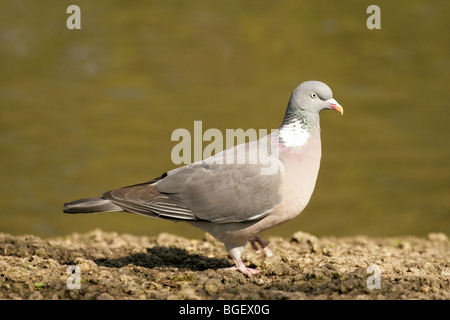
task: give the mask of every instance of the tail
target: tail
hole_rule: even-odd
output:
[[[123,209],[110,201],[102,197],[97,197],[91,198],[82,199],[70,202],[64,204],[63,211],[66,213],[70,213],[74,214],[81,213],[104,212],[112,212],[123,211]]]

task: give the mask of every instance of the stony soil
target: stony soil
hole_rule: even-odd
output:
[[[244,253],[244,263],[262,272],[250,278],[234,270],[226,270],[232,263],[222,245],[206,234],[204,239],[188,239],[164,233],[156,237],[135,236],[127,234],[106,233],[98,229],[85,234],[73,234],[62,238],[42,239],[32,235],[18,236],[0,233],[0,299],[233,299],[450,299],[450,242],[447,236],[441,233],[431,233],[425,238],[412,237],[372,238],[363,236],[344,238],[318,238],[298,231],[289,240],[273,236],[270,246],[275,256],[265,259],[263,254],[254,252],[249,245]],[[80,289],[73,288],[75,274],[69,273],[73,265],[78,266],[81,278]],[[368,284],[376,286],[376,272],[367,268],[374,265],[378,266],[380,274],[380,288],[369,288]]]

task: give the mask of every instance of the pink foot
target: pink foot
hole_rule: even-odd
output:
[[[260,271],[252,268],[246,267],[242,261],[242,260],[238,259],[240,260],[235,260],[235,266],[228,268],[225,269],[228,270],[235,270],[239,271],[245,275],[249,277],[250,277],[259,273],[260,273]]]
[[[249,277],[260,273],[260,271],[252,268],[246,267],[245,266],[241,268],[242,267],[232,266],[234,267],[226,268],[226,270],[236,270],[240,272]]]

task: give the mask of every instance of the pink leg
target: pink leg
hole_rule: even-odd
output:
[[[258,236],[255,236],[254,238],[250,240],[252,247],[257,253],[260,249],[257,245],[256,243],[258,243],[261,247],[266,257],[271,257],[274,255],[268,246],[270,242],[266,241],[265,241]]]
[[[241,259],[237,260],[234,260],[236,265],[235,266],[230,268],[231,269],[236,270],[241,272],[245,275],[249,277],[251,277],[251,276],[259,273],[261,271],[255,270],[257,269],[250,268],[245,266]]]
[[[235,266],[230,268],[226,268],[229,269],[236,270],[241,272],[245,275],[249,277],[258,273],[261,272],[255,269],[251,268],[245,266],[241,259],[241,254],[244,249],[244,245],[239,247],[227,248],[228,251],[232,257],[235,263]]]

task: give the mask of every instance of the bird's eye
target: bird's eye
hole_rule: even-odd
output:
[[[318,96],[314,91],[313,94],[312,92],[310,96],[312,96],[310,97],[314,99],[318,98]]]

